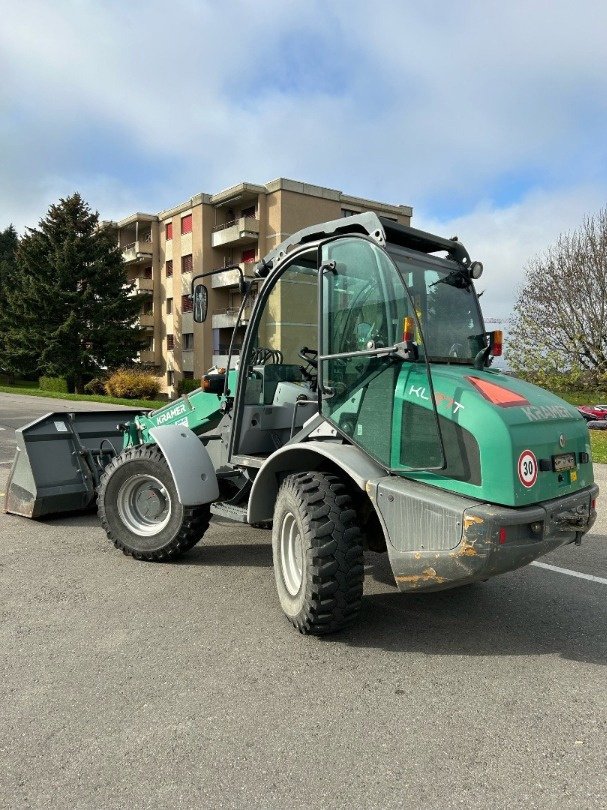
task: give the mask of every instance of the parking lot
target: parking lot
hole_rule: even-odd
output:
[[[429,595],[401,595],[394,587],[385,555],[368,554],[362,615],[356,627],[327,640],[299,636],[284,619],[274,591],[269,532],[216,520],[202,542],[176,564],[138,563],[110,546],[93,513],[35,522],[0,513],[0,807],[25,807],[394,807],[597,808],[605,806],[607,759],[607,505],[583,545],[563,547],[540,561],[559,569],[531,566],[475,586]],[[47,411],[92,406],[0,394],[0,492],[5,492],[16,428]],[[595,474],[603,493],[598,505],[607,504],[607,466],[596,465]]]

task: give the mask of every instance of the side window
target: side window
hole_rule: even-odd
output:
[[[279,382],[302,383],[302,395],[306,393],[305,385],[310,382],[309,375],[315,376],[315,369],[309,366],[307,374],[300,369],[308,365],[299,353],[303,350],[317,351],[318,335],[318,277],[316,253],[314,252],[292,264],[273,282],[259,319],[254,327],[254,333],[246,363],[248,374],[245,392],[245,404],[272,405]]]

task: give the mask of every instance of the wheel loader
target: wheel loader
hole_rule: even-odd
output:
[[[242,304],[235,329],[242,323],[253,283],[259,290],[235,370],[233,345],[227,368],[206,374],[199,389],[154,411],[50,414],[21,429],[5,502],[6,511],[33,518],[96,506],[103,527],[115,547],[141,561],[171,561],[202,540],[213,515],[252,525],[271,525],[274,572],[280,606],[290,621],[301,633],[324,634],[339,630],[356,618],[362,602],[365,549],[387,553],[398,590],[418,593],[459,587],[519,568],[564,544],[579,543],[596,518],[596,495],[587,426],[577,409],[548,392],[492,368],[492,359],[501,353],[501,332],[486,332],[474,283],[483,270],[457,239],[446,239],[367,213],[306,228],[286,239],[255,266],[255,281],[241,277]],[[200,275],[191,282],[195,322],[206,320],[207,290]]]

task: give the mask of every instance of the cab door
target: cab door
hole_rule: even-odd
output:
[[[247,331],[241,359],[236,400],[235,427],[232,436],[231,457],[247,456],[249,462],[264,458],[284,445],[318,409],[315,358],[318,346],[318,252],[311,249],[286,263],[276,275],[269,276],[261,291]]]
[[[403,424],[403,392],[406,380],[414,367],[424,369],[432,392],[430,368],[426,360],[417,361],[413,355],[407,361],[395,352],[383,351],[402,343],[404,318],[414,318],[420,342],[424,339],[411,297],[394,263],[382,248],[365,238],[345,237],[324,244],[321,248],[321,327],[319,367],[319,384],[322,396],[321,414],[387,469],[443,469],[444,455],[434,395],[428,399],[428,417],[423,425],[424,443],[428,450],[423,463],[417,458],[403,458],[404,438],[407,432],[416,430],[416,424]]]

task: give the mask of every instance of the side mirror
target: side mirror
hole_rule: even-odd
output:
[[[201,284],[197,284],[194,288],[193,299],[193,320],[197,323],[202,323],[206,320],[208,305],[208,291],[205,285]]]

